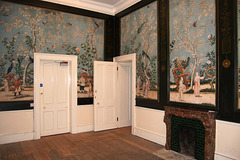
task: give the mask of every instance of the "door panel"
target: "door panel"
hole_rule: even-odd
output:
[[[65,133],[70,131],[69,122],[69,80],[68,78],[69,74],[69,70],[68,66],[60,66],[60,62],[50,61],[41,61],[40,67],[41,69],[40,71],[42,87],[40,87],[40,106],[41,128],[41,136],[51,135],[56,134]]]
[[[57,123],[58,121],[57,128],[58,129],[62,129],[67,128],[67,116],[68,112],[67,114],[66,110],[59,110],[58,112],[57,119],[58,117]]]
[[[94,131],[98,131],[103,130],[115,128],[117,127],[116,106],[116,81],[117,65],[115,62],[111,62],[95,61],[94,64]]]
[[[69,66],[61,66],[57,68],[57,87],[58,85],[57,90],[57,103],[66,103],[68,96],[67,92],[68,88],[67,90],[68,84],[67,85],[68,81],[68,72],[67,67]]]
[[[54,67],[54,64],[52,63],[43,63],[42,69],[43,71],[42,76],[44,76],[44,77],[43,81],[42,81],[44,85],[43,87],[44,91],[43,98],[43,105],[52,104],[53,102],[53,97],[51,97],[55,94],[53,93],[54,91],[54,74],[53,76],[54,70],[53,71]]]
[[[104,125],[105,122],[103,121],[105,120],[104,117],[105,117],[104,112],[104,107],[100,106],[97,107],[97,112],[98,122],[97,122],[100,126]]]
[[[54,130],[54,112],[50,111],[45,111],[43,114],[43,130],[46,131]]]

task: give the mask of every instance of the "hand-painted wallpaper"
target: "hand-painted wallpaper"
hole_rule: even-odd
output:
[[[137,84],[136,89],[137,97],[144,98],[157,99],[158,82],[157,67],[157,1],[150,4],[122,18],[121,19],[121,55],[136,53],[137,55],[137,68],[136,73],[137,71],[136,80]]]
[[[49,53],[65,54],[78,55],[78,97],[92,97],[93,79],[93,60],[103,60],[104,36],[104,20],[87,17],[56,11],[5,2],[0,2],[0,54],[1,58],[0,63],[0,101],[15,101],[33,100],[33,65],[34,61],[33,56],[34,52]]]
[[[174,101],[178,102],[211,105],[215,106],[216,76],[216,54],[215,9],[215,0],[170,0],[170,57],[170,101]]]

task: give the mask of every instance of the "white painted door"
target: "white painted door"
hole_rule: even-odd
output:
[[[41,130],[41,136],[51,135],[69,132],[70,131],[69,122],[69,69],[68,65],[62,66],[61,66],[59,62],[51,61],[41,61],[40,66],[40,73],[41,77],[40,88],[40,108]]]
[[[98,131],[116,128],[117,127],[116,106],[116,86],[117,68],[117,64],[116,62],[112,62],[94,61],[94,131]]]
[[[118,82],[117,89],[117,106],[118,110],[117,114],[118,120],[118,127],[122,127],[131,126],[132,122],[132,68],[132,64],[128,62],[119,62],[118,65],[118,71],[117,84]]]

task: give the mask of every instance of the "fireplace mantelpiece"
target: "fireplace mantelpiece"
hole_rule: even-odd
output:
[[[192,118],[199,119],[203,124],[205,128],[205,144],[204,153],[205,160],[212,160],[214,159],[215,145],[215,139],[216,121],[215,123],[216,112],[210,112],[195,110],[184,109],[175,107],[165,106],[165,112],[164,121],[166,124],[166,133],[167,131],[166,139],[166,143],[165,148],[168,150],[172,149],[171,148],[171,116],[173,115],[184,118]]]

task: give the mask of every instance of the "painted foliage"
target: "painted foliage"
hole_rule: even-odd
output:
[[[216,41],[215,34],[216,36],[215,27],[215,0],[170,0],[170,52],[169,50],[170,58],[170,101],[175,101],[179,102],[200,104],[215,105],[216,77]]]
[[[137,55],[137,84],[136,88],[137,92],[137,97],[155,99],[157,99],[157,92],[158,88],[157,83],[158,79],[157,72],[157,2],[154,2],[122,18],[121,19],[121,55],[136,53]]]
[[[0,101],[14,101],[33,100],[33,57],[34,52],[78,55],[78,97],[92,97],[93,67],[93,60],[103,60],[104,34],[104,21],[102,20],[56,11],[21,5],[5,2],[0,2],[0,54],[1,58],[0,63]]]

